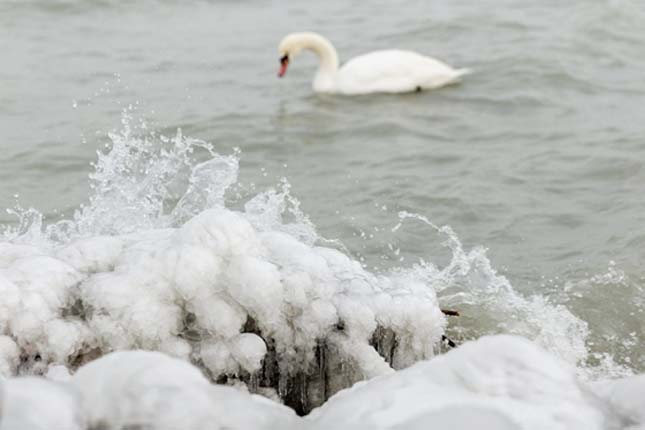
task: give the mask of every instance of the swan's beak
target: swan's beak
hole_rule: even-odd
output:
[[[284,56],[280,58],[280,69],[278,73],[278,77],[283,77],[286,73],[288,67],[289,61],[289,59],[288,55],[284,55]]]

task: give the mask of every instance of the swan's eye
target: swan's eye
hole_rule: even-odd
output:
[[[280,63],[283,65],[287,64],[289,62],[289,58],[288,55],[284,55],[284,56],[280,58]]]

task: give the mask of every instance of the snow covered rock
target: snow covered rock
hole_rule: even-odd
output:
[[[597,400],[577,381],[575,370],[556,359],[526,339],[512,336],[494,336],[467,343],[445,354],[390,375],[359,383],[349,389],[341,391],[307,417],[316,429],[344,428],[359,429],[414,429],[437,428],[464,429],[480,428],[490,430],[522,429],[579,430],[603,429],[610,418],[597,405]]]
[[[81,394],[83,401],[83,408],[91,425],[97,426],[104,422],[119,426],[148,423],[167,413],[173,416],[175,408],[185,409],[187,407],[181,403],[189,398],[188,391],[197,387],[206,387],[210,384],[197,368],[183,361],[169,357],[157,352],[133,351],[125,351],[109,354],[91,362],[80,368],[71,380],[73,384]],[[194,405],[195,401],[187,402]]]
[[[111,351],[137,349],[156,350],[201,366],[212,381],[229,382],[244,381],[254,393],[270,388],[303,415],[337,391],[363,379],[383,375],[434,355],[446,325],[432,287],[402,275],[380,276],[366,271],[359,263],[335,249],[317,245],[259,218],[260,205],[255,201],[252,213],[238,212],[221,207],[204,210],[179,227],[143,230],[123,235],[85,237],[41,249],[3,242],[0,252],[0,290],[5,298],[0,305],[0,349],[7,352],[0,359],[0,371],[4,374],[45,374],[51,365],[63,365],[72,369]],[[381,342],[380,335],[387,335],[389,342]],[[26,358],[17,363],[17,355]]]
[[[211,385],[198,369],[184,361],[155,352],[141,351],[129,351],[109,354],[84,366],[73,376],[72,383],[81,395],[85,414],[91,427],[109,429],[135,428],[200,430],[205,428],[238,430],[257,429],[294,428],[299,419],[291,409],[258,396],[249,394],[230,387]]]

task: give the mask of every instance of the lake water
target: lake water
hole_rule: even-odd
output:
[[[425,261],[443,267],[455,256],[442,245],[446,238],[424,223],[407,217],[398,230],[399,212],[419,214],[438,226],[449,225],[467,250],[485,248],[491,265],[526,300],[538,299],[554,308],[555,326],[559,309],[567,309],[590,331],[584,342],[589,366],[604,365],[607,373],[645,372],[645,39],[645,5],[638,1],[523,2],[518,0],[430,2],[424,1],[317,2],[241,1],[186,2],[172,1],[0,1],[0,208],[35,207],[50,223],[69,216],[90,196],[88,180],[97,151],[106,151],[108,132],[122,130],[123,111],[127,109],[138,129],[173,136],[179,127],[183,135],[211,142],[222,155],[240,151],[239,199],[287,180],[292,194],[323,237],[336,240],[373,271],[383,272]],[[279,40],[290,31],[315,30],[333,41],[342,60],[379,48],[413,49],[475,72],[460,85],[420,94],[349,97],[315,95],[310,87],[317,61],[311,54],[293,60],[286,78],[277,79]],[[503,324],[479,324],[478,302],[461,302],[462,318],[451,320],[456,340],[504,330]],[[2,211],[0,225],[15,226],[18,218]]]

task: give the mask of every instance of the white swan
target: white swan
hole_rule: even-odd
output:
[[[469,69],[454,69],[442,62],[410,51],[398,50],[381,50],[355,57],[339,68],[339,60],[336,50],[328,40],[319,34],[308,32],[290,34],[283,38],[279,46],[280,60],[281,65],[278,76],[284,76],[290,61],[304,49],[309,49],[318,55],[320,64],[313,82],[314,91],[324,93],[355,94],[380,93],[400,93],[433,89],[458,82],[461,76],[469,73]]]

